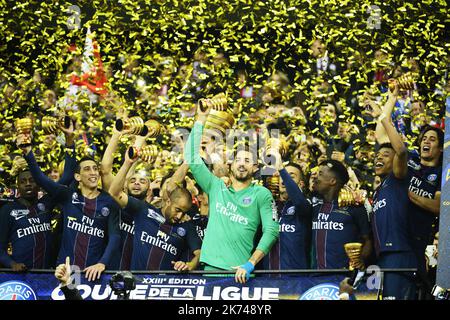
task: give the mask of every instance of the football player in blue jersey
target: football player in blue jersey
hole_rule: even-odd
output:
[[[408,193],[409,182],[408,177],[408,152],[400,136],[393,125],[389,117],[384,114],[379,106],[375,104],[369,108],[368,113],[382,125],[389,139],[390,143],[381,144],[377,153],[375,161],[375,174],[383,179],[381,184],[375,192],[373,198],[373,207],[372,224],[374,241],[378,265],[382,268],[417,268],[417,260],[412,248],[408,206],[409,202]],[[383,280],[383,289],[382,293],[383,299],[394,299],[401,300],[414,299],[416,294],[414,274],[410,273],[385,273]],[[398,90],[396,85],[396,89],[390,92],[387,104],[394,104]]]
[[[440,208],[440,193],[442,169],[443,142],[444,138],[442,130],[438,128],[430,126],[426,126],[422,131],[417,141],[419,152],[408,152],[408,177],[409,183],[408,190],[408,194],[410,201],[408,204],[408,217],[410,225],[411,239],[411,246],[417,258],[417,262],[419,283],[422,285],[425,292],[431,292],[432,285],[426,275],[426,267],[425,250],[427,245],[431,242],[432,236],[432,226],[436,223],[439,216]],[[389,92],[389,98],[381,113],[389,119],[395,103],[398,91],[394,90]],[[388,138],[386,131],[380,121],[377,125],[377,140],[381,143],[386,142]]]
[[[272,248],[268,255],[263,258],[263,265],[265,270],[302,269],[308,269],[310,265],[309,261],[311,236],[311,204],[304,196],[301,188],[304,184],[302,170],[300,166],[294,163],[290,163],[285,166],[282,161],[281,156],[277,150],[273,149],[271,152],[275,159],[275,169],[279,172],[281,179],[279,187],[280,195],[276,202],[279,212],[280,236]]]
[[[325,160],[319,164],[319,170],[318,174],[314,180],[314,190],[318,196],[312,198],[312,208],[313,212],[312,229],[312,242],[313,246],[312,267],[319,269],[337,269],[349,267],[349,260],[344,249],[345,244],[351,242],[358,242],[362,243],[362,259],[365,260],[370,256],[372,245],[369,218],[366,210],[364,206],[355,206],[355,205],[340,207],[338,201],[339,192],[349,180],[349,176],[347,170],[343,164],[336,160]]]
[[[14,271],[23,271],[26,269],[43,269],[52,267],[54,263],[52,254],[52,250],[54,243],[54,237],[51,226],[51,220],[54,216],[53,208],[55,207],[55,202],[50,195],[45,195],[38,199],[39,187],[33,178],[29,169],[25,168],[17,174],[17,185],[20,196],[1,208],[0,213],[0,265],[10,268]],[[73,177],[73,172],[76,162],[74,151],[73,128],[73,124],[70,129],[63,128],[66,140],[64,174],[58,182],[62,184],[69,184]],[[8,242],[12,244],[12,249],[13,255],[9,256],[6,249]]]
[[[63,216],[63,229],[62,242],[57,263],[62,263],[67,256],[72,262],[86,272],[86,276],[89,281],[99,278],[110,262],[113,252],[117,250],[120,242],[118,220],[118,206],[109,194],[97,188],[100,177],[97,163],[92,158],[82,158],[79,162],[75,171],[74,177],[78,184],[78,189],[72,189],[51,180],[43,173],[37,164],[30,146],[21,148],[33,177],[40,186],[62,206]],[[21,141],[27,137],[23,134],[19,134],[17,138],[17,145],[21,146]]]
[[[163,206],[160,210],[142,200],[140,200],[129,194],[127,195],[123,190],[124,183],[128,172],[136,159],[130,159],[127,151],[124,163],[114,179],[110,189],[110,193],[127,213],[133,216],[135,229],[131,266],[131,270],[167,270],[171,268],[180,271],[192,270],[197,268],[200,255],[201,242],[193,225],[189,222],[183,222],[184,215],[192,206],[192,197],[186,189],[178,187],[163,195]],[[179,259],[188,246],[194,256],[191,261],[186,262]]]

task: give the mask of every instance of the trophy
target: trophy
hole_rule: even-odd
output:
[[[344,245],[344,249],[349,259],[349,269],[352,273],[349,282],[356,289],[365,273],[364,270],[365,269],[364,264],[361,258],[362,244],[357,242],[352,243],[347,243]]]
[[[220,131],[224,135],[226,134],[226,130],[230,129],[233,125],[235,120],[232,111],[228,107],[228,101],[226,95],[223,93],[215,95],[212,99],[200,99],[198,103],[200,108],[203,112],[210,108],[210,111],[207,117],[205,125],[205,129],[212,129]]]
[[[158,154],[158,150],[156,146],[154,145],[148,145],[139,149],[135,147],[130,147],[128,150],[128,155],[130,159],[135,159],[139,157],[142,161],[146,162],[150,162],[155,159],[155,158]]]
[[[115,123],[115,128],[120,132],[124,130],[128,130],[132,131],[129,133],[136,135],[146,136],[148,132],[148,129],[141,117],[135,116],[137,117],[133,117],[125,119],[117,119]]]
[[[351,191],[345,188],[343,188],[339,191],[338,200],[338,206],[340,207],[344,207],[355,204],[354,203],[354,199],[352,194]]]
[[[44,116],[42,119],[42,128],[45,134],[52,134],[56,133],[61,125],[65,126],[63,127],[65,128],[69,128],[71,124],[71,120],[69,116],[65,116],[59,119],[54,117],[48,116]]]
[[[269,177],[266,179],[267,188],[271,191],[274,196],[278,196],[279,194],[279,190],[280,176],[278,175],[274,175]]]
[[[285,139],[279,138],[281,139],[275,138],[270,138],[267,140],[266,147],[266,156],[270,157],[271,156],[270,149],[277,149],[280,154],[283,159],[288,152],[289,146]]]
[[[19,147],[26,147],[31,146],[31,130],[33,126],[33,122],[32,119],[28,118],[20,118],[22,119],[17,119],[15,126],[16,126],[17,133],[26,135],[26,136],[23,142]]]
[[[399,89],[408,90],[414,90],[415,88],[415,83],[413,78],[411,74],[407,73],[402,75],[396,79],[389,79],[388,81],[388,85],[390,90],[393,91],[395,87],[395,83],[396,81],[399,88]]]
[[[145,122],[145,126],[148,128],[148,132],[150,132],[151,133],[149,137],[152,138],[159,136],[161,132],[162,128],[158,121],[151,119]]]

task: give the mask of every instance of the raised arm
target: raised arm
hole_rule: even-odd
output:
[[[391,81],[395,83],[395,86],[393,91],[389,90],[388,97],[388,99],[382,110],[382,114],[384,114],[384,118],[391,119],[392,111],[394,107],[398,97],[398,91],[399,93],[398,87],[395,81],[396,80],[391,79],[388,81],[392,82]],[[378,144],[389,143],[389,138],[387,132],[385,128],[381,123],[380,121],[377,121],[376,129],[375,134]],[[375,103],[370,103],[370,105],[373,109]]]
[[[197,115],[197,119],[187,141],[186,146],[184,152],[184,158],[190,169],[195,179],[199,184],[203,190],[208,194],[211,189],[212,183],[216,180],[221,180],[216,177],[210,172],[200,156],[199,152],[200,148],[201,139],[203,131],[203,126],[206,121],[207,116],[209,111],[202,112],[198,106]]]
[[[61,177],[57,182],[57,183],[68,186],[71,184],[74,179],[74,175],[77,165],[75,144],[74,131],[74,122],[70,120],[70,124],[69,128],[65,128],[63,125],[60,126],[62,131],[64,132],[65,138],[65,159],[63,173]]]
[[[304,195],[302,191],[289,174],[285,168],[280,155],[278,151],[274,150],[270,153],[275,155],[275,160],[276,162],[275,167],[279,172],[286,189],[289,198],[296,208],[297,207],[299,210],[299,215],[310,215],[311,211],[311,205]]]
[[[31,173],[33,177],[37,184],[43,188],[46,192],[52,196],[55,196],[61,192],[65,187],[62,185],[55,182],[43,173],[36,161],[36,160],[30,146],[22,148],[23,155],[28,164]],[[17,141],[18,147],[25,137],[24,133],[17,136]]]
[[[189,169],[189,165],[185,162],[181,165],[180,165],[172,176],[167,182],[167,191],[169,195],[173,190],[182,185],[185,179],[187,173]]]
[[[370,112],[373,118],[376,118],[381,124],[384,128],[386,132],[389,139],[388,142],[390,142],[395,152],[393,167],[393,172],[395,177],[399,179],[405,178],[407,174],[408,169],[407,165],[408,155],[407,149],[404,144],[402,138],[393,125],[390,118],[385,115],[378,106],[374,105]]]
[[[129,158],[128,153],[128,149],[125,153],[125,159],[119,171],[113,180],[111,186],[109,190],[110,195],[114,198],[121,208],[125,208],[128,203],[128,196],[123,190],[127,174],[135,161]]]
[[[101,171],[100,169],[102,180],[102,185],[104,190],[109,190],[113,181],[114,177],[112,173],[113,166],[114,154],[117,148],[119,142],[122,135],[119,131],[113,129],[113,133],[102,158],[101,165],[100,163]]]

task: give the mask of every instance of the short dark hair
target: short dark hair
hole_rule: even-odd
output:
[[[394,149],[391,143],[384,143],[380,145],[379,145],[377,149],[377,152],[383,148],[388,148],[394,150]]]
[[[30,169],[26,167],[27,168],[23,168],[18,171],[15,175],[16,184],[18,184],[19,179],[20,175],[26,172],[30,172],[31,175],[31,173]]]
[[[85,156],[81,158],[77,163],[77,165],[75,169],[75,173],[78,173],[79,175],[81,168],[81,163],[85,161],[92,161],[96,163],[97,165],[97,161],[93,158],[88,156]]]
[[[349,180],[349,175],[347,170],[345,166],[340,162],[339,161],[330,159],[331,160],[326,160],[321,162],[318,166],[327,166],[336,178],[340,186],[344,186]]]
[[[303,173],[303,170],[299,164],[293,162],[289,162],[285,167],[293,167],[299,170],[300,174],[300,179],[303,181],[305,181],[305,177]]]
[[[419,145],[419,147],[421,143],[425,134],[429,131],[433,131],[436,132],[439,141],[439,145],[443,145],[444,141],[444,134],[442,130],[438,128],[433,126],[427,125],[421,132],[419,136],[419,139],[417,140]]]
[[[185,188],[177,187],[169,194],[169,199],[173,202],[181,198],[184,198],[187,199],[191,204],[192,200],[192,196],[190,192],[186,189]]]

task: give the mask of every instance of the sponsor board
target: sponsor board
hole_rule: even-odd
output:
[[[229,277],[182,275],[157,275],[137,274],[136,289],[130,292],[130,299],[137,300],[267,300],[305,300],[316,298],[324,300],[337,297],[339,282],[344,278],[346,274],[334,275],[317,275],[279,276],[275,277],[263,276],[257,276],[244,285],[238,284],[234,281],[234,277]],[[64,296],[60,290],[57,281],[52,273],[28,273],[24,274],[0,273],[0,288],[5,288],[3,291],[5,299],[14,297],[10,293],[17,292],[16,299],[24,298],[42,300],[63,300]],[[101,279],[94,282],[88,282],[83,276],[77,288],[84,300],[114,300],[118,297],[113,293],[109,284],[112,273],[102,275]],[[376,290],[369,290],[361,285],[356,294],[356,298],[364,300],[376,299],[377,295]]]

